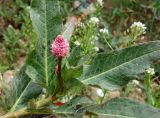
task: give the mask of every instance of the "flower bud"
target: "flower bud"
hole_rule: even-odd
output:
[[[98,88],[97,91],[98,96],[103,97],[104,95],[104,94],[103,90]]]

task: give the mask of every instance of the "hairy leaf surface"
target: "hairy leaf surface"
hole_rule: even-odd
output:
[[[36,0],[32,0],[32,4],[30,12],[32,22],[39,39],[38,44],[35,50],[29,55],[26,63],[27,67],[26,71],[26,66],[23,68],[21,70],[14,80],[14,88],[13,88],[15,95],[15,102],[11,108],[10,110],[11,112],[16,110],[27,105],[28,101],[33,98],[38,96],[41,91],[41,87],[35,83],[46,83],[46,86],[49,86],[50,80],[53,80],[54,75],[55,61],[54,57],[51,55],[50,50],[50,45],[52,41],[53,41],[57,34],[59,34],[61,29],[61,20],[58,1],[52,0],[41,0],[43,1]],[[37,73],[35,73],[31,72],[33,71]]]
[[[28,76],[26,75],[25,70],[26,69],[24,66],[14,79],[13,86],[13,90],[12,92],[14,93],[14,97],[12,96],[13,98],[11,99],[14,99],[14,102],[11,108],[10,109],[11,113],[12,112],[23,107],[27,105],[28,101],[33,98],[36,98],[41,92],[41,87],[38,85],[34,83],[32,83],[32,82]]]
[[[160,42],[158,41],[154,42],[151,42],[143,44],[142,44],[128,48],[113,52],[113,53],[108,54],[102,53],[97,55],[94,60],[91,66],[90,66],[86,69],[85,70],[82,76],[77,79],[79,80],[85,84],[96,85],[100,86],[100,87],[108,89],[113,90],[125,85],[137,75],[143,73],[146,69],[150,67],[151,63],[156,60],[160,59]]]
[[[111,100],[106,103],[105,103],[101,105],[97,105],[87,108],[88,111],[104,117],[111,118],[159,118],[160,114],[160,110],[148,105],[141,103],[137,101],[125,98],[115,98]]]
[[[41,77],[45,80],[47,88],[53,79],[54,75],[55,61],[55,59],[51,53],[50,48],[52,46],[50,46],[52,42],[59,33],[60,35],[60,32],[62,28],[62,23],[60,13],[59,2],[56,0],[33,0],[32,2],[32,6],[30,12],[32,22],[35,29],[37,33],[39,38],[38,45],[36,52],[32,55],[36,58],[33,58],[33,60],[30,60],[32,66],[37,69],[37,72],[41,74]]]

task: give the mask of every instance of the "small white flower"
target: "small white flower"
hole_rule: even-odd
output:
[[[65,96],[64,98],[62,98],[61,102],[65,103],[69,101],[68,100]]]
[[[42,91],[44,94],[48,92],[47,91],[46,88],[43,88]]]
[[[98,4],[99,3],[102,7],[104,3],[103,0],[97,0]]]
[[[98,88],[97,87],[96,93],[97,91],[98,96],[103,97],[104,95],[104,93],[102,89]]]
[[[133,80],[132,83],[136,85],[139,85],[139,81],[135,80]]]
[[[80,45],[80,42],[79,41],[75,41],[74,44],[78,46]]]
[[[81,5],[80,1],[76,0],[74,3],[74,8],[76,8],[80,6]]]
[[[90,19],[90,23],[97,24],[99,21],[100,20],[96,17],[93,17]]]
[[[153,75],[155,74],[154,68],[148,68],[146,71],[148,74]]]
[[[142,89],[138,88],[136,88],[137,92],[142,93]]]
[[[94,47],[93,49],[98,52],[99,50],[99,48],[98,47]]]
[[[46,95],[42,94],[42,98],[45,98],[45,96]]]
[[[11,28],[12,28],[12,25],[9,24],[8,27]]]
[[[109,34],[109,33],[108,29],[104,28],[105,29],[101,29],[98,31],[105,34]]]

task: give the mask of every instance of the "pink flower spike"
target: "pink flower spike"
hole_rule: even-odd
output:
[[[58,35],[52,44],[51,47],[52,50],[51,50],[53,54],[54,55],[59,58],[63,58],[69,55],[69,42],[65,39],[64,38],[62,35]]]

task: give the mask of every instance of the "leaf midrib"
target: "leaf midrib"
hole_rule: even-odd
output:
[[[137,117],[132,117],[121,115],[109,114],[105,113],[107,114],[103,113],[98,113],[94,112],[98,115],[107,116],[119,117],[124,118],[135,118]]]
[[[13,112],[16,108],[19,102],[23,96],[24,94],[31,82],[31,80],[30,80],[27,85],[24,89],[20,96],[19,97],[16,101],[15,103],[10,110],[10,112]]]
[[[84,80],[82,80],[83,83],[87,81],[91,80],[97,77],[107,73],[114,70],[115,69],[116,69],[127,64],[128,63],[129,63],[137,59],[150,54],[155,52],[160,51],[159,48],[158,50],[147,53],[141,56],[137,57],[132,60],[130,60],[126,62],[115,67],[110,69],[111,70],[108,70],[96,75]]]
[[[47,50],[48,45],[47,43],[48,43],[47,39],[48,41],[48,36],[47,31],[48,33],[47,26],[47,14],[46,10],[47,10],[46,0],[45,1],[45,56],[44,54],[45,61],[44,59],[45,63],[45,75],[46,85],[48,88],[48,53],[47,55],[48,49]]]

